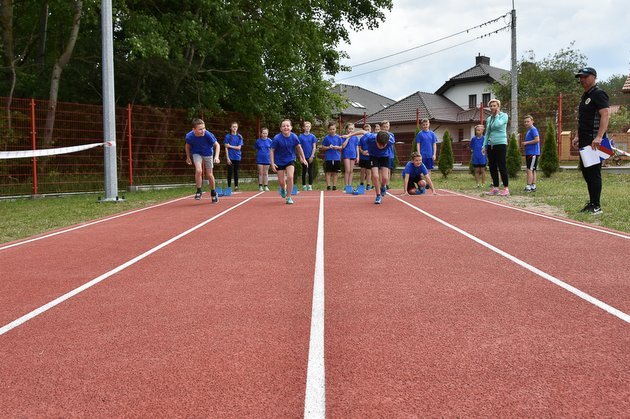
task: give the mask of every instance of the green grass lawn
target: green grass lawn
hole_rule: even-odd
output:
[[[586,186],[579,172],[574,170],[557,173],[550,178],[539,177],[537,184],[538,188],[537,192],[528,194],[522,191],[525,185],[525,173],[510,181],[511,198],[487,197],[475,187],[474,177],[466,172],[457,172],[450,175],[445,180],[439,172],[433,172],[433,179],[437,189],[447,189],[470,195],[494,200],[553,214],[630,233],[630,174],[603,174],[604,187],[602,197],[603,214],[596,216],[578,213],[588,199]],[[111,215],[117,213],[147,206],[175,198],[193,194],[195,187],[178,187],[180,188],[125,193],[125,201],[116,203],[99,203],[96,195],[92,194],[67,196],[58,198],[0,200],[0,243],[20,239],[51,230]],[[392,183],[393,188],[402,188],[400,173],[395,172]],[[241,183],[241,190],[257,190],[257,183]],[[324,188],[323,176],[319,176],[314,186],[320,190]],[[343,190],[343,177],[339,176],[338,188]],[[270,186],[274,191],[278,185],[273,181]],[[487,175],[486,184],[491,180]]]

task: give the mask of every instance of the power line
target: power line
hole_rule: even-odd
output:
[[[494,31],[485,34],[463,42],[441,49],[430,53],[397,63],[384,67],[366,72],[356,75],[346,77],[336,80],[337,82],[346,80],[362,76],[394,67],[423,58],[469,43],[482,38],[490,36],[499,32],[510,28],[510,24]]]
[[[466,32],[467,33],[472,30],[486,26],[496,22],[503,18],[510,15],[510,12],[496,18],[475,26],[447,36],[414,47],[391,54],[354,65],[349,67],[353,69],[360,66],[384,59],[388,58],[408,52],[416,49],[430,45],[461,34]]]

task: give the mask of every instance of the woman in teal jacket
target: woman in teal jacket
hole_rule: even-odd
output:
[[[490,108],[491,115],[485,120],[486,129],[486,133],[482,151],[488,157],[489,167],[493,185],[487,195],[492,195],[509,196],[508,181],[509,183],[506,160],[507,154],[507,131],[508,115],[500,110],[500,101],[496,99],[491,99],[488,104]],[[499,172],[503,186],[503,190],[499,191]]]

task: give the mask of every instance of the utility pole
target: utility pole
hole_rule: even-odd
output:
[[[514,0],[512,0],[513,8],[511,12],[511,104],[510,127],[510,135],[518,133],[518,79],[517,73],[518,71],[517,67],[516,31],[516,13],[514,5]]]
[[[115,105],[114,82],[113,55],[113,37],[112,4],[111,0],[102,0],[101,18],[102,42],[102,82],[103,98],[104,168],[104,183],[105,195],[101,201],[118,201],[116,146]]]

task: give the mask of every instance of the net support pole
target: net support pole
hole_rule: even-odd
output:
[[[113,51],[113,34],[112,11],[112,4],[111,0],[102,0],[101,17],[102,43],[103,115],[104,151],[104,186],[105,194],[102,201],[118,201],[118,187],[116,153],[115,101],[114,86]]]
[[[31,133],[31,140],[32,150],[35,151],[36,149],[36,138],[35,111],[35,102],[33,98],[31,98],[30,107]],[[33,196],[37,196],[38,192],[37,164],[37,158],[33,156],[32,161],[32,177],[33,181],[32,190]]]
[[[518,71],[516,53],[517,55],[516,36],[516,11],[514,7],[514,0],[512,3],[513,7],[511,14],[511,114],[509,119],[510,131],[508,137],[518,133]]]

